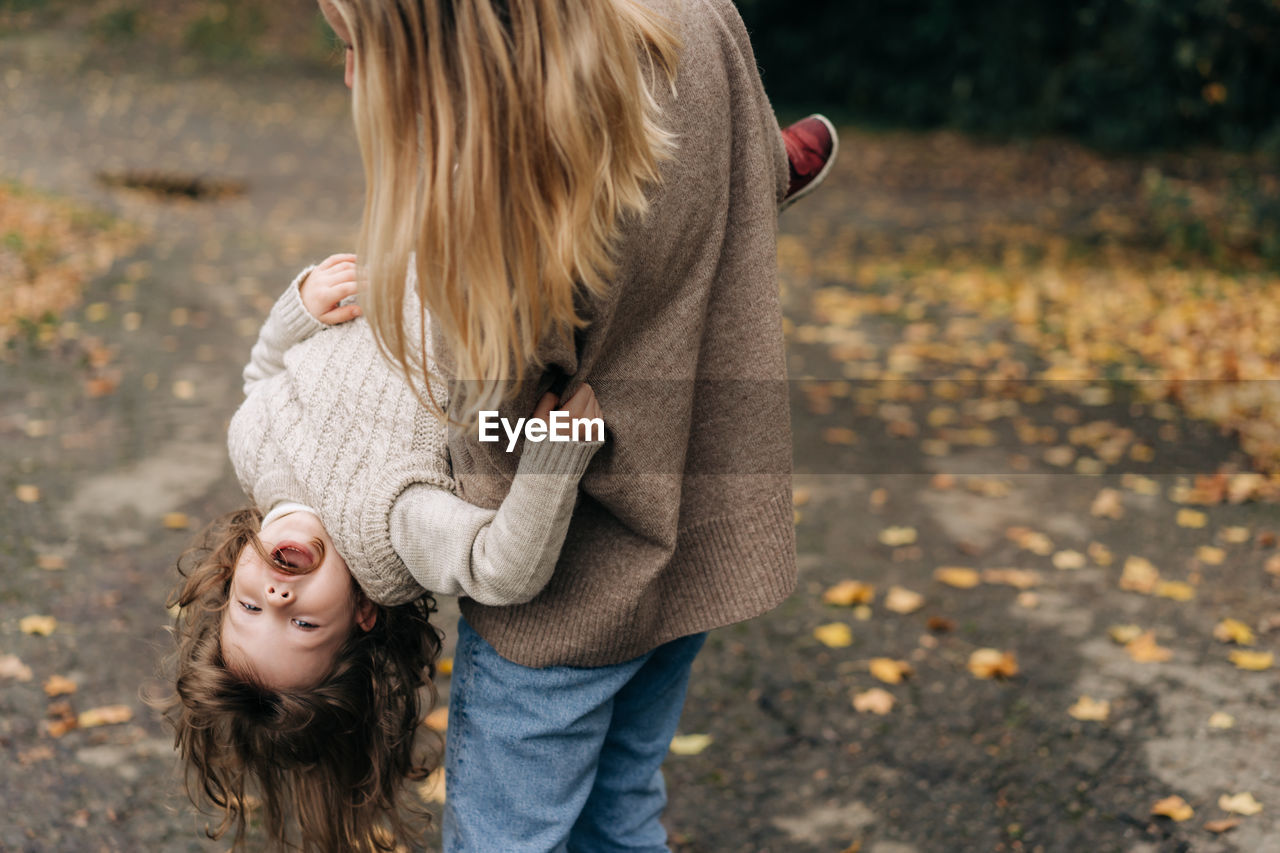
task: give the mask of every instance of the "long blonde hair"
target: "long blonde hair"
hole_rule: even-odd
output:
[[[616,265],[613,251],[624,217],[645,213],[647,188],[659,179],[659,164],[675,147],[652,89],[662,80],[674,87],[679,39],[666,20],[633,0],[328,0],[350,33],[356,57],[353,110],[366,178],[366,198],[358,249],[367,282],[365,310],[383,353],[411,377],[427,373],[425,355],[407,328],[404,309],[411,252],[419,295],[458,384],[451,399],[450,420],[471,422],[480,408],[495,408],[510,385],[539,365],[538,346],[550,335],[568,342],[585,323],[574,295],[604,295]]]

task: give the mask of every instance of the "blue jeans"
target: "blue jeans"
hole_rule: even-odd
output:
[[[706,638],[705,632],[672,641],[628,662],[597,668],[568,667],[530,668],[505,660],[461,618],[451,684],[449,727],[446,748],[446,800],[443,825],[444,853],[667,853],[666,832],[659,820],[667,799],[660,767],[677,727],[686,694],[691,664]]]

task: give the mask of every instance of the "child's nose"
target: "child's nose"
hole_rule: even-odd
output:
[[[282,583],[268,583],[266,590],[267,598],[270,603],[278,605],[283,605],[292,601],[294,596],[292,590],[287,586]]]

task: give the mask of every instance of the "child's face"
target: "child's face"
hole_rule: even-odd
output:
[[[228,605],[222,619],[221,642],[224,659],[232,669],[251,670],[268,686],[277,689],[308,687],[319,682],[332,665],[337,651],[356,628],[368,631],[376,617],[372,603],[356,596],[352,576],[317,516],[300,510],[275,519],[258,534],[263,546],[276,562],[265,560],[252,545],[244,548],[236,564],[230,585]]]

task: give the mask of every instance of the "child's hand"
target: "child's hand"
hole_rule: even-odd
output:
[[[323,324],[335,325],[352,320],[362,313],[360,307],[354,303],[339,307],[341,301],[357,292],[355,254],[335,254],[325,259],[313,269],[299,287],[302,301],[309,313]]]
[[[562,409],[567,411],[571,419],[592,418],[603,418],[602,411],[593,390],[589,384],[584,383],[578,388],[570,399],[562,406],[558,406],[558,395],[549,391],[543,395],[536,408],[532,418],[549,423],[549,414],[556,409]]]

